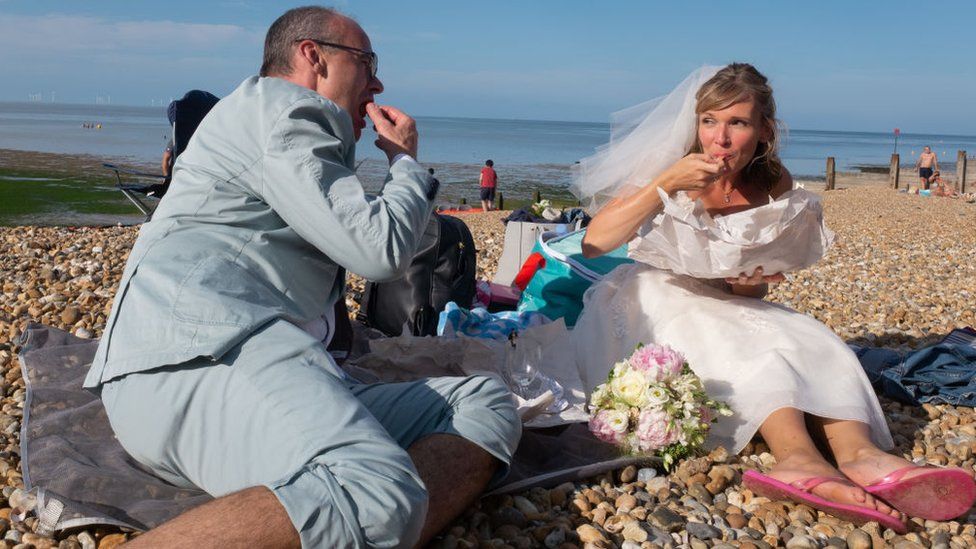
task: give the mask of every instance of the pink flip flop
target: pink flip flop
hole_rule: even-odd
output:
[[[960,516],[969,510],[976,499],[976,485],[971,474],[962,469],[912,465],[895,471],[877,480],[862,486],[866,491],[883,500],[903,513],[913,517],[939,521],[952,519]],[[924,471],[910,478],[903,478],[909,473],[916,470]]]
[[[844,477],[813,477],[799,480],[789,484],[782,482],[753,470],[743,473],[743,485],[757,494],[775,500],[788,500],[805,504],[836,517],[858,525],[873,521],[900,534],[907,533],[908,529],[905,523],[894,517],[874,509],[828,501],[813,494],[812,489],[826,482],[837,482],[854,486],[853,482]]]

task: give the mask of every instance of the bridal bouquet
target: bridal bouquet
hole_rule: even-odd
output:
[[[701,379],[690,369],[683,355],[667,346],[651,345],[639,345],[630,357],[614,365],[606,382],[598,386],[592,393],[589,404],[589,428],[596,437],[634,453],[655,453],[661,457],[667,470],[677,460],[696,452],[704,443],[711,423],[720,415],[727,416],[732,413],[726,404],[709,398],[704,389]]]

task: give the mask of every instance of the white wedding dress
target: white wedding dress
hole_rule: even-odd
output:
[[[753,298],[737,296],[706,281],[637,263],[617,268],[585,293],[583,312],[573,330],[578,366],[587,393],[605,380],[612,364],[630,355],[638,343],[666,344],[683,353],[692,369],[701,377],[710,396],[726,402],[734,413],[712,425],[707,447],[722,445],[737,454],[756,433],[763,421],[778,408],[792,407],[819,417],[860,421],[869,425],[873,443],[886,450],[894,446],[877,398],[855,355],[836,334],[817,320],[783,306]]]

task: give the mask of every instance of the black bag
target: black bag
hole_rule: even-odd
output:
[[[435,335],[439,314],[448,302],[453,301],[462,307],[469,308],[476,294],[476,251],[472,235],[465,223],[461,219],[434,213],[410,266],[402,278],[384,283],[367,282],[358,318],[361,322],[390,336],[410,334],[416,336]]]

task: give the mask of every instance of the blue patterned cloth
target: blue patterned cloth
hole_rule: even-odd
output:
[[[473,337],[496,339],[505,339],[514,331],[521,331],[528,328],[552,322],[541,313],[530,311],[526,312],[506,311],[491,313],[480,307],[469,310],[461,308],[454,302],[448,302],[444,310],[440,313],[436,335],[451,338],[461,335]]]

